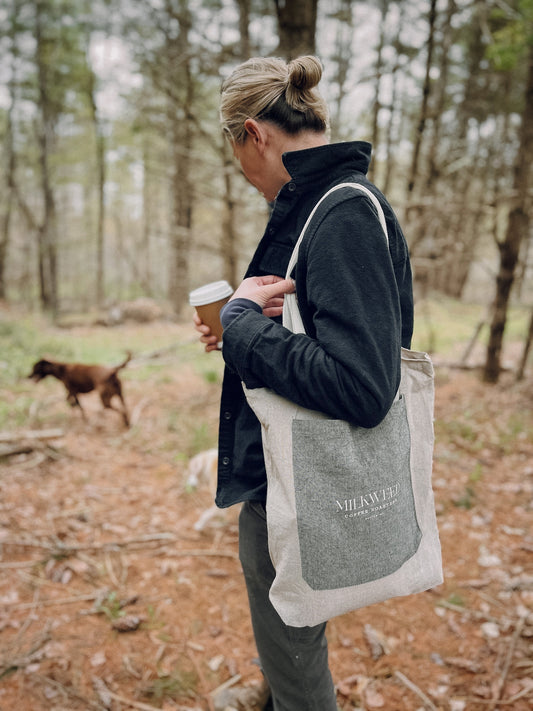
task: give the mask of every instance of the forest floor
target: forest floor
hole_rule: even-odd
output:
[[[204,435],[207,450],[218,416],[219,380],[196,371],[194,362],[179,365],[169,352],[151,375],[139,378],[135,359],[124,372],[125,395],[132,412],[132,428],[125,430],[117,413],[102,411],[95,395],[84,396],[87,420],[68,408],[58,381],[26,385],[36,399],[31,426],[9,432],[10,438],[26,445],[20,453],[0,459],[0,711],[52,711],[152,709],[218,711],[217,690],[258,684],[260,679],[237,552],[237,509],[220,512],[201,533],[194,529],[195,520],[212,504],[212,492],[205,487],[191,492],[185,485],[187,462]],[[529,710],[533,702],[533,381],[531,376],[517,385],[507,374],[497,386],[483,386],[476,371],[453,371],[438,365],[436,381],[436,435],[434,485],[445,572],[445,583],[432,591],[375,605],[334,619],[328,625],[330,659],[340,709],[472,711]],[[179,443],[184,432],[196,432],[196,445]],[[28,430],[51,430],[49,439],[34,439]],[[152,327],[146,326],[146,344],[150,344]],[[186,332],[175,326],[177,340]]]

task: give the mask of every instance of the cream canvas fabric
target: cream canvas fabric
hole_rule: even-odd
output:
[[[442,561],[431,482],[433,447],[434,372],[430,357],[424,353],[402,349],[402,378],[397,398],[383,422],[371,429],[359,428],[298,406],[265,388],[250,390],[243,386],[249,403],[261,423],[268,483],[267,514],[269,549],[276,575],[270,591],[271,601],[285,623],[297,627],[315,625],[348,611],[398,596],[420,592],[442,583]],[[293,332],[304,332],[295,296],[286,295],[282,323]],[[367,193],[376,206],[386,236],[386,224],[379,202],[365,187],[357,184],[343,184],[334,188],[351,187]],[[299,244],[318,204],[302,231],[287,270],[289,276],[296,262]]]

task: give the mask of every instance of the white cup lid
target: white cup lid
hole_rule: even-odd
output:
[[[230,296],[233,292],[233,289],[227,281],[222,280],[207,284],[190,292],[189,297],[189,303],[193,306],[199,306],[215,302]]]

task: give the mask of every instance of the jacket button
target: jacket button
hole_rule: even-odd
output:
[[[222,462],[223,466],[228,466],[230,462],[230,458],[228,457],[223,457]]]
[[[291,193],[292,192],[296,190],[296,185],[295,183],[291,181],[288,185],[288,189]]]
[[[223,415],[223,416],[225,420],[230,420],[232,417],[232,413],[229,411],[225,411]]]

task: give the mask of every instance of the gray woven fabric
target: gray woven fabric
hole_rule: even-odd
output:
[[[395,571],[417,551],[421,536],[415,510],[410,471],[410,437],[404,398],[394,404],[385,420],[377,427],[370,429],[352,427],[344,421],[316,419],[292,420],[293,467],[298,535],[303,579],[315,590],[335,589],[363,583],[381,578]]]

